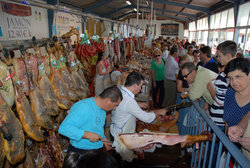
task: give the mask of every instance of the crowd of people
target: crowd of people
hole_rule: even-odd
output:
[[[187,96],[192,100],[197,102],[211,118],[222,131],[228,130],[227,134],[232,142],[240,144],[249,160],[250,144],[250,77],[249,73],[250,65],[249,60],[241,57],[236,57],[237,51],[237,46],[235,42],[231,41],[225,41],[218,45],[216,56],[212,55],[210,47],[203,44],[197,46],[195,42],[182,41],[177,38],[173,39],[158,38],[152,42],[152,65],[151,63],[153,110],[147,113],[148,104],[143,103],[139,103],[135,100],[135,96],[140,93],[144,82],[144,76],[139,72],[132,71],[127,77],[124,86],[119,87],[115,86],[109,87],[110,83],[105,86],[105,75],[110,73],[112,69],[111,62],[106,58],[104,58],[102,53],[98,54],[98,62],[96,66],[96,73],[95,97],[88,98],[75,103],[66,117],[60,126],[59,133],[70,139],[70,145],[68,149],[69,154],[66,158],[65,164],[71,163],[70,161],[84,157],[89,150],[100,151],[103,147],[107,150],[112,150],[112,141],[114,141],[119,133],[132,133],[136,132],[136,121],[137,119],[146,123],[152,123],[158,116],[165,115],[166,111],[165,107],[188,100]],[[188,118],[188,113],[192,113],[196,110],[193,106],[180,110],[178,122],[179,134],[182,135],[189,133],[184,128],[191,128],[190,121],[196,118]],[[112,115],[110,129],[111,139],[107,139],[104,133],[104,128],[107,111],[112,111]],[[116,168],[116,163],[111,155],[109,159]],[[101,152],[97,154],[103,155]]]
[[[190,43],[187,41],[180,41],[177,39],[164,39],[160,38],[155,40],[156,46],[161,46],[163,51],[167,48],[169,49],[167,56],[162,54],[162,59],[165,60],[165,78],[164,84],[165,94],[164,107],[173,104],[174,102],[178,103],[189,100],[185,98],[186,94],[192,100],[197,102],[211,118],[220,129],[225,132],[233,142],[239,143],[242,145],[236,145],[244,148],[245,153],[250,151],[250,138],[247,127],[250,120],[249,116],[250,108],[250,80],[249,71],[250,67],[249,60],[242,57],[242,53],[237,53],[237,44],[233,41],[225,41],[218,45],[216,54],[212,55],[210,47],[203,44],[197,46],[195,42]],[[195,109],[192,107],[181,109],[177,125],[179,128],[179,134],[187,134],[190,129],[182,129],[185,128],[190,128],[193,126],[188,124],[195,117],[187,118],[188,114],[192,113]],[[152,73],[156,74],[157,73],[152,67]],[[169,105],[169,99],[174,99]],[[177,94],[172,91],[176,89]],[[152,99],[156,102],[157,102],[157,99]],[[236,134],[236,130],[240,130]],[[173,85],[170,86],[171,81]],[[175,81],[177,85],[174,86]],[[152,49],[157,50],[158,48]],[[249,154],[248,157],[250,159]]]

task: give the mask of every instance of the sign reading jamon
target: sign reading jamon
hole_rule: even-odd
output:
[[[9,39],[27,39],[32,37],[31,28],[31,18],[32,14],[31,7],[17,4],[4,2],[1,2],[1,4],[2,10],[4,14],[4,19],[3,17],[7,30],[7,35]]]

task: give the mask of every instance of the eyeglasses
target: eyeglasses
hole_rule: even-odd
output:
[[[183,78],[187,78],[192,72],[194,70],[191,70],[188,74],[184,75],[183,76],[182,74]]]
[[[231,82],[235,81],[239,81],[245,76],[241,75],[238,75],[234,76],[228,76],[229,81]]]
[[[160,55],[155,55],[155,57],[162,56]]]

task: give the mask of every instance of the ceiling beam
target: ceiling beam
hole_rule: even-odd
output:
[[[159,3],[169,5],[178,6],[188,8],[195,10],[200,11],[204,13],[208,13],[206,14],[210,13],[210,9],[208,8],[194,5],[190,5],[188,4],[175,2],[164,0],[154,0],[154,3]]]
[[[185,17],[182,17],[169,15],[158,13],[155,14],[158,16],[160,16],[170,18],[179,20],[187,22],[189,21],[189,19]]]
[[[106,1],[101,1],[92,6],[90,6],[84,9],[83,5],[82,7],[85,12],[90,11],[94,9],[98,8],[104,5],[113,1],[114,0],[104,0]]]
[[[62,4],[70,6],[76,8],[81,9],[81,7],[72,3],[69,2],[65,0],[60,0],[59,3]]]
[[[192,14],[185,13],[177,11],[166,10],[166,9],[155,8],[156,11],[166,12],[171,13],[173,13],[186,16],[194,19],[197,19],[197,16]],[[136,5],[127,5],[129,6],[125,6],[115,10],[113,10],[110,12],[104,14],[105,17],[108,17],[113,14],[124,9],[131,8],[136,8]],[[139,6],[139,9],[147,9],[151,10],[151,7],[149,7]]]
[[[184,6],[179,12],[181,13],[185,8]],[[192,1],[193,0],[188,0],[190,1],[186,4],[190,4]],[[178,16],[178,14],[175,15]],[[164,3],[164,5],[165,5],[165,4]]]
[[[187,22],[190,20],[187,18],[181,17],[169,15],[158,13],[155,14],[158,16],[160,16],[168,18],[176,19],[182,21]],[[113,19],[119,20],[120,19],[128,15],[132,14],[136,14],[138,12],[135,11],[131,11],[133,12],[126,13],[116,17],[112,18]],[[150,12],[145,12],[148,13]]]
[[[240,1],[238,0],[224,0],[226,1],[234,3],[238,3]]]
[[[128,6],[124,6],[122,7],[111,11],[103,14],[103,16],[108,17],[113,14],[124,9],[130,8],[134,8],[136,6],[134,5],[128,5]],[[133,6],[134,7],[131,7],[129,6]]]
[[[166,10],[166,9],[155,8],[156,11],[160,11],[164,12],[173,13],[180,15],[182,15],[195,19],[197,18],[197,16],[193,14],[190,14],[177,11]],[[152,9],[149,7],[144,7],[147,9]]]
[[[122,18],[131,14],[136,14],[138,12],[134,11],[130,11],[132,12],[125,13],[121,15],[111,19],[118,20]]]

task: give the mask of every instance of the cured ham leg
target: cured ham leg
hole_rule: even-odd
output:
[[[67,88],[63,82],[62,76],[61,75],[58,69],[59,69],[59,63],[56,59],[54,55],[51,52],[51,50],[48,45],[47,48],[47,50],[49,54],[50,58],[50,66],[51,66],[49,79],[51,83],[55,93],[58,101],[57,103],[60,108],[66,110],[70,108],[72,104],[72,103],[69,99],[68,89]]]
[[[48,151],[48,152],[55,162],[58,168],[61,168],[63,166],[64,156],[63,152],[61,148],[61,145],[59,144],[55,134],[55,130],[54,132],[53,130],[49,132],[50,136],[49,136],[47,145]]]
[[[163,132],[167,133],[171,127],[175,125],[178,119],[179,113],[180,112],[175,112],[175,114],[171,115],[161,116],[157,118],[156,119],[154,123],[147,124],[143,122],[139,121],[137,123],[137,128],[136,128],[139,133],[145,129],[146,129],[152,132]]]
[[[37,167],[34,159],[27,146],[25,150],[26,150],[26,155],[24,163],[23,162],[24,168],[36,168]]]
[[[66,110],[70,108],[72,104],[70,100],[69,101],[69,96],[67,91],[68,91],[66,87],[62,81],[62,76],[56,71],[52,71],[51,75],[50,75],[49,79],[51,83],[55,93],[58,100],[58,102],[57,103],[60,108]]]
[[[43,135],[41,131],[41,126],[38,125],[35,117],[32,111],[31,106],[26,96],[15,86],[15,101],[17,112],[22,124],[24,130],[29,137],[36,141],[43,141],[44,139]]]
[[[187,138],[186,136],[172,135],[155,134],[149,133],[128,133],[126,134],[120,134],[119,137],[120,141],[129,149],[139,149],[153,143],[160,143],[162,144],[171,146],[176,144],[185,142]]]
[[[34,114],[39,125],[44,128],[47,129],[52,129],[53,127],[53,121],[49,114],[50,112],[46,105],[46,104],[40,91],[36,85],[33,85],[33,89],[34,88],[30,93],[29,95],[30,97],[31,107]]]
[[[67,59],[69,66],[68,68],[70,72],[73,85],[74,85],[74,87],[77,91],[76,93],[80,99],[86,98],[88,96],[87,93],[88,91],[86,89],[85,83],[83,79],[81,79],[81,78],[78,72],[77,72],[79,68],[76,62],[75,52],[74,54],[74,52],[70,52],[69,55],[68,59]]]
[[[79,60],[76,58],[75,61],[76,59],[76,63],[78,67],[78,71],[77,71],[81,79],[83,80],[85,89],[87,91],[87,95],[90,95],[89,86],[87,81],[84,75],[83,68],[83,67]]]
[[[4,153],[1,137],[0,139],[0,167],[2,168],[4,163],[5,157],[5,151]],[[0,123],[0,125],[1,125],[1,124]]]
[[[36,83],[37,83],[38,77],[38,66],[37,57],[36,55],[32,55],[30,52],[29,54],[27,54],[25,58],[24,58],[27,69],[27,71],[30,77],[31,76],[32,76],[32,80]]]
[[[39,61],[42,61],[43,64],[45,69],[45,73],[48,78],[50,74],[50,69],[51,71],[50,66],[50,61],[48,56],[41,56]]]
[[[56,42],[54,43],[55,49],[56,47],[57,53],[54,55],[57,55],[57,59],[59,64],[59,71],[62,76],[63,83],[64,83],[67,88],[69,97],[71,101],[77,101],[78,99],[78,97],[76,93],[77,91],[74,87],[71,76],[66,65],[66,57],[67,53],[65,49],[63,54],[63,52],[61,47],[58,42]]]
[[[8,160],[11,164],[15,164],[19,162],[23,159],[25,155],[24,146],[24,140],[25,142],[22,126],[20,122],[5,100],[3,98],[1,94],[0,95],[0,109],[1,123],[0,128],[1,126],[0,134],[3,134],[2,129],[4,130],[6,129],[11,136],[7,136],[11,138],[6,138],[6,139],[1,135],[4,152]]]
[[[119,137],[120,140],[127,148],[132,149],[138,149],[146,146],[153,143],[159,143],[170,146],[180,143],[182,143],[182,147],[192,144],[196,142],[205,141],[209,139],[208,135],[192,135],[194,136],[188,135],[184,136],[176,135],[172,135],[148,133],[128,133],[124,134],[120,134]]]
[[[57,104],[57,99],[51,83],[50,82],[46,74],[45,67],[43,62],[41,62],[39,66],[39,73],[38,86],[43,97],[48,108],[50,112],[48,113],[52,116],[56,116],[59,112],[59,108]]]
[[[54,162],[49,154],[47,149],[46,148],[45,144],[41,144],[40,146],[42,146],[39,149],[39,154],[37,163],[37,167],[40,168],[48,167],[49,168],[57,168],[56,163],[54,163]]]
[[[12,82],[10,79],[6,80],[7,77],[10,76],[7,66],[4,62],[0,61],[0,92],[5,100],[7,102],[10,107],[14,104],[14,90]]]
[[[121,155],[123,159],[128,161],[128,163],[132,161],[134,157],[132,149],[133,150],[140,150],[146,147],[155,143],[160,143],[164,145],[172,146],[176,144],[181,143],[182,148],[183,147],[194,143],[197,142],[209,140],[211,139],[211,135],[196,135],[192,136],[188,135],[185,136],[165,134],[161,133],[126,133],[124,134],[119,134],[115,139],[113,146],[115,146],[117,152]]]
[[[57,104],[57,99],[52,86],[47,76],[43,76],[41,80],[38,81],[38,85],[42,95],[49,110],[49,114],[52,116],[54,116],[58,115],[59,111],[59,108]]]
[[[25,64],[22,58],[14,58],[16,59],[12,59],[12,62],[14,66],[15,72],[15,73],[17,77],[20,81],[24,90],[25,95],[29,95],[29,82],[27,74],[28,74],[26,70]]]
[[[137,127],[137,131],[139,132],[144,130],[145,129],[146,129],[152,132],[168,132],[170,128],[174,126],[175,125],[177,121],[179,116],[179,112],[175,110],[188,107],[192,105],[193,104],[189,102],[185,102],[180,104],[171,105],[166,108],[167,112],[167,115],[163,116],[160,117],[156,119],[154,123],[147,124],[142,122],[138,122]]]

